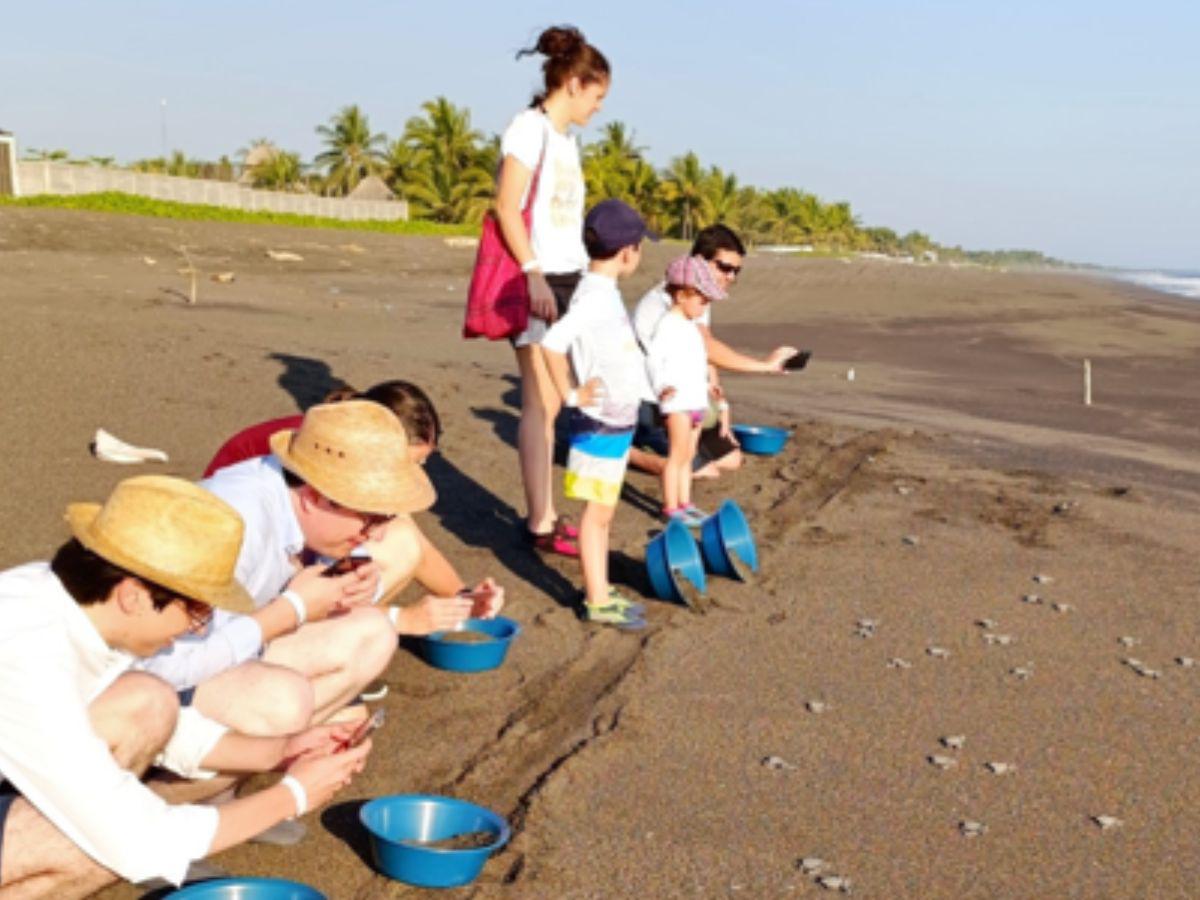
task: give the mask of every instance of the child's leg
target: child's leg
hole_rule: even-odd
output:
[[[687,507],[691,505],[691,489],[693,477],[693,462],[696,454],[700,431],[698,424],[691,424],[691,431],[687,438],[688,452],[680,473],[680,506]]]
[[[614,517],[616,507],[590,500],[586,505],[581,520],[579,542],[587,603],[599,605],[607,602],[609,590],[608,575],[608,556],[610,527]]]
[[[685,412],[667,413],[665,421],[669,444],[666,464],[663,469],[662,479],[664,506],[665,510],[673,510],[685,505],[689,501],[683,496],[685,472],[688,477],[686,489],[690,492],[690,471],[693,446],[691,438],[692,426],[690,415]]]

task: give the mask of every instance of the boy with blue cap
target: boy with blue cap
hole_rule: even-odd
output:
[[[608,583],[609,532],[622,486],[639,405],[650,394],[643,357],[618,287],[618,280],[632,275],[640,265],[642,239],[658,240],[638,213],[620,200],[610,199],[599,203],[586,215],[583,240],[591,262],[571,300],[567,313],[548,330],[542,342],[549,372],[570,413],[568,460],[564,495],[588,502],[580,523],[579,545],[585,584],[584,610],[587,620],[631,630],[645,627],[644,608],[621,594]]]

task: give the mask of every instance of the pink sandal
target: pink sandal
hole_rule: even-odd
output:
[[[553,531],[543,534],[536,534],[524,529],[527,539],[535,550],[545,553],[550,553],[572,558],[579,558],[580,552],[577,543],[559,532]]]
[[[566,516],[560,516],[555,520],[554,527],[554,532],[566,538],[571,541],[577,541],[580,534],[579,530]]]

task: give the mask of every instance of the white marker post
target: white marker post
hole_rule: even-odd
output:
[[[1091,364],[1090,359],[1085,359],[1083,364],[1084,368],[1084,406],[1092,406],[1092,381]]]

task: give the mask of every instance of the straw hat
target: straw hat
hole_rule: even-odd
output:
[[[133,477],[119,483],[104,504],[78,503],[68,505],[66,519],[75,538],[88,549],[112,563],[189,598],[235,612],[251,612],[255,608],[251,597],[235,579],[234,572],[241,546],[244,526],[240,515],[224,501],[190,482],[167,476],[152,475]]]
[[[408,458],[408,440],[402,424],[395,414],[378,403],[361,399],[315,406],[307,411],[299,429],[276,432],[270,439],[270,447],[285,468],[340,506],[360,512],[393,515],[425,510],[435,501],[436,494],[423,469]]]

